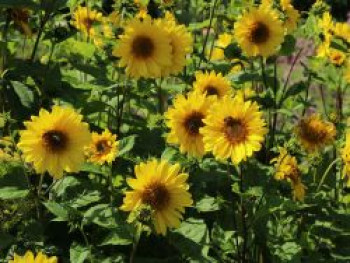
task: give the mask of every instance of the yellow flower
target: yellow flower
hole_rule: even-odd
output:
[[[237,59],[233,59],[231,62],[232,65],[233,63],[232,69],[231,67],[230,73],[234,73],[232,74],[238,73],[243,71],[246,66],[247,68],[247,62],[246,62],[242,60]]]
[[[336,49],[330,49],[329,54],[329,58],[331,63],[337,66],[341,66],[344,62],[346,58],[346,55],[342,52]]]
[[[284,23],[284,25],[287,29],[287,33],[291,33],[292,32],[297,28],[297,24],[300,17],[300,16],[299,12],[295,9],[291,3],[291,0],[282,0],[280,1],[283,12],[284,11],[286,15],[286,19]]]
[[[266,57],[274,54],[283,41],[284,37],[284,31],[282,21],[280,21],[277,13],[265,5],[261,5],[258,9],[254,7],[240,17],[234,26],[234,35],[235,39],[244,52],[249,56],[256,56],[260,55]]]
[[[33,163],[35,169],[37,173],[43,173],[47,170],[50,175],[57,179],[62,177],[64,171],[69,172],[78,172],[82,163],[84,162],[84,147],[90,143],[91,137],[88,124],[81,121],[83,117],[70,108],[65,108],[58,106],[54,106],[51,113],[44,109],[40,109],[39,116],[32,116],[31,121],[25,122],[26,130],[21,131],[21,135],[18,147],[22,150],[25,161],[29,163]]]
[[[193,92],[188,94],[187,99],[184,95],[179,95],[175,98],[173,107],[170,108],[165,115],[167,119],[167,125],[170,129],[167,139],[168,143],[179,145],[181,153],[187,153],[192,156],[201,157],[205,154],[202,135],[199,133],[199,129],[204,126],[203,120],[207,115],[208,110],[213,100],[208,98],[203,94]]]
[[[102,164],[107,163],[112,163],[115,159],[117,157],[118,151],[119,142],[116,140],[117,136],[112,134],[107,128],[102,134],[100,134],[93,132],[92,135],[92,142],[90,146],[86,148],[86,153],[88,157],[90,162],[102,165]]]
[[[346,140],[344,148],[342,150],[342,158],[345,165],[344,164],[343,173],[343,178],[345,178],[347,182],[347,187],[350,187],[350,132],[348,131],[347,130],[346,136]]]
[[[322,18],[323,19],[319,19],[318,24],[318,26],[322,29],[324,34],[327,35],[332,31],[334,25],[332,17],[330,13],[328,12],[324,12]]]
[[[164,19],[160,19],[157,21],[160,27],[164,29],[168,35],[168,39],[170,40],[170,44],[172,49],[171,64],[167,67],[162,68],[162,76],[167,76],[171,74],[177,74],[181,72],[186,64],[186,55],[192,52],[193,40],[191,34],[187,30],[185,26],[181,25],[177,25],[173,17],[168,11]]]
[[[314,152],[320,150],[329,144],[333,143],[336,135],[336,129],[334,124],[322,120],[318,114],[312,114],[311,116],[301,119],[295,129],[295,132],[302,145],[306,150],[310,152]]]
[[[117,11],[113,11],[113,12],[109,14],[108,19],[108,20],[113,26],[118,27],[120,24],[120,19],[121,21],[119,13]]]
[[[350,43],[350,25],[347,23],[335,23],[334,28],[333,26],[333,31],[334,35],[335,35],[341,38],[349,43]]]
[[[35,256],[34,255],[31,251],[27,251],[24,256],[20,256],[16,254],[14,255],[14,259],[9,261],[9,263],[57,263],[58,261],[57,257],[49,257],[40,252]]]
[[[306,187],[302,184],[301,179],[301,173],[298,167],[298,164],[296,158],[288,154],[287,150],[284,148],[279,148],[279,156],[270,161],[275,164],[276,171],[275,176],[275,180],[287,180],[291,182],[293,190],[293,196],[295,200],[303,201],[305,194],[305,189]]]
[[[183,217],[182,215],[185,211],[185,207],[190,207],[193,203],[191,194],[188,192],[189,186],[187,183],[188,174],[180,172],[180,164],[171,165],[166,161],[152,160],[135,166],[136,179],[127,179],[127,183],[133,190],[126,192],[121,209],[125,211],[132,211],[143,205],[149,205],[152,210],[152,219],[156,233],[166,235],[167,228],[178,228]]]
[[[233,40],[233,36],[232,35],[227,33],[223,33],[218,36],[218,40],[216,41],[215,46],[212,51],[210,59],[213,60],[221,60],[225,58],[224,51],[225,48],[231,44]],[[210,54],[210,49],[209,52]]]
[[[90,8],[79,6],[75,11],[73,15],[74,20],[72,21],[72,25],[77,29],[82,32],[87,36],[90,37],[94,37],[96,33],[94,27],[94,23],[98,23],[102,22],[102,13],[92,10],[88,9]]]
[[[171,66],[172,60],[172,49],[168,35],[163,28],[161,28],[158,24],[153,22],[149,17],[147,17],[141,21],[142,20],[136,18],[130,21],[127,25],[124,33],[120,38],[119,44],[113,51],[113,55],[120,58],[120,67],[126,67],[126,74],[137,79],[141,77],[150,78],[156,78],[161,77],[163,68]]]
[[[199,130],[203,136],[204,145],[207,152],[211,151],[216,158],[216,159],[223,160],[230,158],[234,164],[238,164],[242,161],[253,155],[253,152],[260,150],[266,133],[267,133],[266,124],[260,111],[257,103],[249,101],[243,101],[242,97],[238,96],[231,98],[226,96],[221,100],[215,102],[209,110],[208,115],[204,120],[205,126]]]
[[[316,53],[318,58],[319,57],[327,57],[329,55],[330,51],[330,41],[325,41],[321,43],[318,47]]]
[[[248,87],[244,87],[238,90],[236,90],[235,95],[235,96],[239,96],[244,100],[248,100],[255,96],[256,94],[255,89],[254,91],[251,87],[247,86]]]
[[[214,96],[220,98],[224,96],[232,94],[231,93],[231,86],[229,81],[220,73],[216,74],[214,70],[210,72],[196,72],[195,74],[196,80],[193,84],[193,90],[202,94],[206,94],[208,96]]]

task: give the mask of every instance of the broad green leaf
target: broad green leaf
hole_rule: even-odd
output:
[[[29,190],[17,189],[19,188],[13,187],[3,187],[5,188],[0,188],[0,199],[4,200],[13,199],[23,198],[27,196],[29,192]]]

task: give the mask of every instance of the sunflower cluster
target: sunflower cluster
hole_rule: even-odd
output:
[[[278,180],[287,180],[291,183],[293,190],[293,196],[295,200],[303,201],[305,194],[305,190],[306,188],[301,181],[301,173],[299,169],[297,161],[295,157],[290,155],[285,148],[280,148],[279,151],[280,152],[279,156],[271,160],[272,163],[275,163],[275,170],[276,168],[275,179]]]
[[[186,64],[186,57],[192,50],[192,39],[191,35],[183,25],[178,25],[175,19],[171,14],[167,13],[163,19],[153,19],[149,16],[137,17],[127,22],[124,29],[124,34],[120,36],[117,45],[113,51],[113,55],[120,58],[119,65],[125,69],[127,75],[136,79],[141,77],[146,78],[157,78],[167,76],[171,74],[178,74]]]

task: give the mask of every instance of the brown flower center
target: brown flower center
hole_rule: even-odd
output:
[[[270,34],[269,29],[264,23],[260,22],[256,22],[252,27],[252,29],[250,33],[250,41],[255,44],[260,44],[265,43],[268,39]]]
[[[205,89],[207,96],[214,95],[219,95],[219,93],[216,87],[215,87],[211,85],[207,85]]]
[[[152,183],[154,184],[150,184],[142,193],[141,196],[142,202],[149,205],[154,209],[158,211],[163,209],[167,207],[170,201],[170,194],[168,190],[163,184],[159,183]]]
[[[155,49],[153,41],[147,36],[139,36],[135,38],[132,44],[132,51],[135,56],[139,58],[145,59],[151,57]]]
[[[230,116],[229,116],[224,119],[224,129],[223,129],[227,139],[232,143],[237,143],[241,142],[245,140],[247,136],[247,129],[246,125],[241,121],[243,120],[235,119]]]
[[[66,148],[68,144],[68,138],[66,134],[61,131],[53,130],[52,130],[43,134],[42,139],[43,139],[43,143],[47,150],[54,153],[60,152],[66,149]]]
[[[188,116],[184,123],[185,128],[189,134],[194,136],[199,134],[199,129],[204,126],[203,120],[204,116],[202,113],[198,112],[193,112],[192,114]]]
[[[106,140],[102,140],[96,143],[96,149],[99,154],[104,154],[108,152],[109,152],[110,148],[111,148]]]
[[[88,29],[86,30],[90,30],[92,27],[94,22],[93,20],[89,18],[86,18],[82,21],[83,25]]]

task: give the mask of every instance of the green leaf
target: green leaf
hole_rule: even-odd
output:
[[[0,249],[4,249],[11,245],[14,241],[15,243],[15,238],[11,235],[7,233],[0,233]]]
[[[292,55],[295,50],[296,40],[292,35],[287,35],[281,47],[280,54],[286,56]]]
[[[33,106],[34,102],[34,93],[27,86],[20,82],[16,81],[11,81],[12,87],[13,85],[14,90],[18,97],[22,105],[27,108],[31,108]]]
[[[13,187],[3,187],[5,188],[0,188],[0,199],[5,200],[14,199],[23,198],[27,196],[29,192],[29,190],[17,189],[19,188]]]
[[[297,95],[303,91],[305,91],[307,88],[306,84],[303,82],[299,82],[292,85],[292,86],[288,88],[287,93],[286,91],[284,99],[286,99],[292,96],[293,96]]]
[[[132,150],[135,144],[135,142],[136,136],[134,135],[123,138],[123,139],[120,140],[119,149],[119,156],[120,156],[124,155]]]
[[[129,231],[127,231],[126,226],[124,229],[121,225],[117,230],[114,230],[107,235],[106,238],[104,238],[101,244],[101,246],[112,245],[116,245],[114,246],[121,245],[127,245],[132,244],[133,240],[133,239]]]
[[[34,9],[40,7],[34,1],[30,0],[0,0],[0,8],[21,8],[26,7]]]
[[[75,243],[74,242],[70,249],[70,262],[79,263],[84,263],[88,257],[90,253],[88,248]]]
[[[86,224],[93,223],[102,227],[110,229],[117,228],[120,222],[123,222],[117,212],[116,208],[112,207],[108,204],[99,204],[95,206],[86,211],[84,215],[84,219],[83,219]]]
[[[56,216],[55,222],[56,221],[68,221],[69,215],[68,210],[66,209],[61,205],[53,201],[49,201],[44,203],[45,207],[53,214]]]
[[[203,198],[198,202],[197,201],[196,207],[199,212],[211,212],[220,210],[220,207],[217,199],[213,197],[207,196],[206,196]]]

